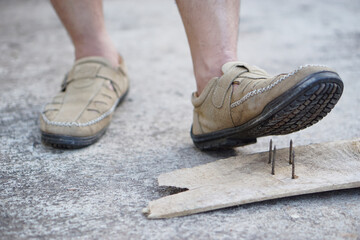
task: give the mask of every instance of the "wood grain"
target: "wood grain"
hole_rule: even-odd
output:
[[[178,170],[160,175],[158,179],[160,186],[170,186],[189,189],[189,190],[153,201],[142,211],[150,218],[165,218],[181,216],[249,203],[291,196],[335,190],[360,187],[360,139],[346,141],[334,142],[294,147],[296,158],[296,179],[292,179],[292,168],[289,162],[289,148],[277,149],[276,158],[275,175],[271,175],[271,166],[268,162],[269,154],[265,152],[228,158],[191,168]]]

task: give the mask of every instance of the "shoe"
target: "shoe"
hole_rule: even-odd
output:
[[[256,143],[256,138],[271,135],[280,135],[292,133],[313,125],[327,115],[339,100],[343,91],[343,83],[339,75],[328,67],[311,65],[303,66],[290,73],[271,76],[265,71],[255,66],[239,62],[230,62],[223,65],[222,70],[224,74],[219,78],[212,78],[199,97],[195,92],[192,96],[192,102],[194,106],[194,115],[191,136],[194,143],[201,150],[227,149],[249,144]]]
[[[106,59],[99,57],[87,57],[76,61],[73,67],[65,77],[63,82],[61,91],[53,98],[52,102],[48,103],[40,115],[40,123],[41,135],[43,143],[50,145],[56,148],[66,148],[71,149],[84,147],[95,143],[105,132],[110,123],[113,114],[115,109],[127,94],[129,87],[129,82],[127,77],[126,68],[124,64],[117,68],[113,68]]]

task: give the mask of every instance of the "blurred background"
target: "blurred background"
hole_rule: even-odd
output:
[[[159,174],[181,168],[190,167],[234,156],[267,150],[270,137],[258,139],[258,143],[231,151],[206,153],[198,150],[193,146],[189,133],[192,120],[191,92],[196,91],[190,55],[185,34],[175,2],[166,0],[136,0],[104,0],[106,23],[111,36],[128,65],[131,84],[130,92],[125,102],[117,111],[106,135],[97,144],[84,149],[69,151],[52,149],[41,145],[37,119],[41,108],[59,90],[62,79],[74,61],[73,48],[65,31],[48,1],[34,0],[0,0],[0,239],[48,238],[123,239],[305,239],[360,239],[360,190],[356,189],[301,196],[258,203],[168,220],[149,221],[140,213],[149,201],[174,193],[172,188],[159,188],[156,180]],[[316,125],[295,134],[271,137],[278,147],[287,147],[290,139],[297,145],[360,138],[360,80],[360,1],[344,0],[293,1],[279,0],[268,1],[254,0],[243,0],[241,4],[239,46],[239,60],[257,65],[273,74],[291,71],[303,64],[323,64],[334,68],[343,79],[345,87],[342,98],[330,114]]]

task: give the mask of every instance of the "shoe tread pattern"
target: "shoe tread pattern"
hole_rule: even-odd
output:
[[[303,95],[297,98],[287,106],[257,126],[242,134],[249,137],[256,137],[272,135],[282,135],[287,134],[301,130],[313,125],[326,116],[334,107],[340,98],[342,90],[336,83],[320,83],[304,93]]]
[[[327,115],[334,107],[340,98],[342,93],[342,86],[334,82],[323,82],[315,85],[296,98],[279,111],[262,121],[256,126],[231,136],[218,139],[206,142],[198,143],[194,142],[197,147],[202,150],[220,150],[229,149],[254,143],[256,143],[256,138],[271,135],[284,135],[304,129],[315,124]]]

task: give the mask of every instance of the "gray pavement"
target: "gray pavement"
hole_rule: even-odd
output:
[[[190,57],[185,34],[174,2],[165,0],[105,1],[106,20],[111,35],[128,63],[131,80],[131,91],[123,105],[119,108],[107,133],[98,143],[85,149],[70,151],[52,149],[41,144],[38,126],[38,114],[42,106],[58,91],[64,74],[72,65],[74,51],[66,34],[47,1],[1,0],[0,6],[0,239],[66,239],[70,238],[91,239],[360,239],[360,189],[344,190],[268,201],[167,220],[148,220],[140,211],[148,202],[175,192],[172,188],[158,187],[156,179],[159,174],[181,168],[191,167],[242,153],[249,153],[266,150],[269,138],[259,139],[257,144],[231,151],[205,153],[194,148],[189,133],[192,118],[191,93],[195,88]],[[282,0],[265,1],[255,0],[243,0],[241,8],[239,51],[240,59],[262,67],[272,73],[287,72],[305,63],[318,63],[331,66],[338,71],[345,84],[344,95],[332,112],[315,126],[291,135],[272,137],[278,147],[285,147],[291,137],[299,145],[360,137],[360,80],[360,2],[349,0],[290,1]]]

